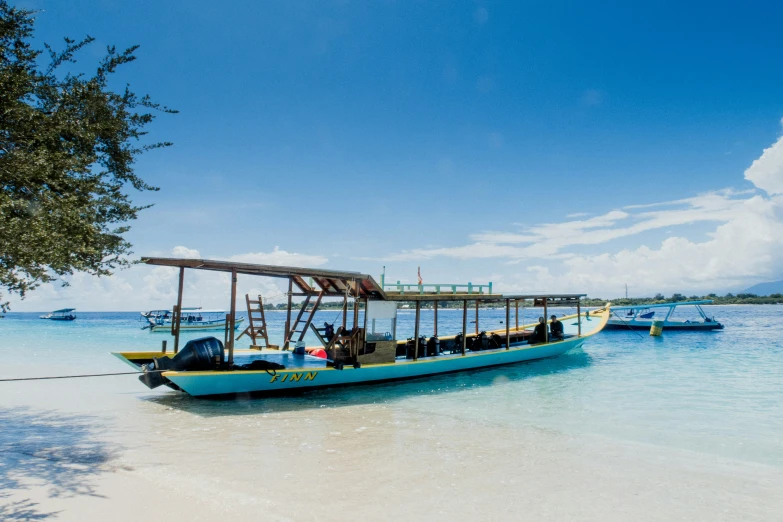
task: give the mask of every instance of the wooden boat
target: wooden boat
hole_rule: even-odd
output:
[[[458,291],[455,284],[451,292],[419,285],[415,292],[387,290],[372,277],[362,273],[189,259],[143,258],[143,262],[152,265],[179,267],[180,272],[178,300],[181,304],[185,268],[231,273],[231,307],[228,333],[236,322],[236,285],[237,273],[288,279],[289,292],[284,338],[281,349],[269,346],[263,315],[249,318],[250,325],[246,331],[253,341],[249,350],[235,349],[233,335],[225,335],[225,345],[213,337],[191,341],[179,352],[179,331],[174,320],[174,351],[119,352],[113,354],[141,372],[140,380],[152,389],[162,384],[198,397],[244,393],[277,394],[314,388],[393,381],[509,364],[556,356],[580,347],[587,337],[600,331],[608,322],[610,307],[582,313],[580,300],[585,294],[509,295]],[[532,325],[519,325],[519,305],[543,307],[545,317],[549,308],[556,306],[575,307],[577,314],[561,318],[564,324],[576,325],[576,331],[551,340],[547,329],[542,333],[543,338],[534,343]],[[324,297],[343,299],[342,322],[330,335],[316,328],[312,320]],[[438,337],[438,306],[445,302],[462,304],[462,331],[454,335]],[[480,304],[503,303],[506,313],[505,328],[486,332],[479,331],[478,313]],[[397,311],[399,303],[412,303],[415,308],[414,337],[406,340],[397,340]],[[420,312],[422,303],[432,303],[434,312],[434,332],[430,338],[420,337]],[[322,345],[303,349],[301,345],[307,331],[312,331]],[[475,331],[468,332],[468,303],[475,307]],[[296,319],[292,318],[292,297],[305,297]],[[583,335],[582,327],[587,317],[597,327]],[[353,301],[353,319],[349,321],[349,300]],[[360,322],[360,307],[364,309],[364,319]],[[267,346],[256,344],[261,338]],[[247,296],[249,313],[252,302]],[[512,309],[516,319],[512,327]],[[287,349],[296,342],[294,351]]]
[[[705,313],[701,305],[710,304],[713,300],[695,300],[670,303],[665,303],[649,305],[627,306],[612,307],[612,315],[606,326],[606,330],[650,330],[653,320],[663,320],[663,331],[702,331],[724,329],[723,325]],[[678,320],[672,318],[676,307],[693,306],[700,316],[701,320]]]
[[[47,314],[40,316],[41,319],[44,319],[60,321],[72,321],[76,319],[76,316],[72,313],[76,308],[66,308],[64,309],[56,310]]]
[[[203,331],[212,330],[225,330],[227,324],[226,319],[227,314],[225,310],[203,310],[199,308],[195,309],[182,309],[181,313],[180,328],[183,330],[199,330]],[[152,310],[146,317],[148,323],[147,328],[154,332],[171,332],[174,319],[174,311]],[[239,316],[235,322],[234,329],[238,329],[244,318]]]

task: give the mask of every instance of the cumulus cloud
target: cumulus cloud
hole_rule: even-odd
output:
[[[764,150],[761,156],[756,160],[752,164],[745,172],[745,178],[756,186],[771,195],[783,194],[783,135],[772,146]]]
[[[675,208],[631,213],[626,210],[613,210],[601,215],[585,219],[573,219],[558,223],[545,223],[527,227],[519,232],[502,232],[490,231],[469,236],[473,243],[461,246],[411,250],[393,254],[386,259],[403,261],[447,257],[466,259],[506,258],[516,262],[527,259],[548,258],[564,254],[569,247],[602,244],[613,240],[637,235],[647,231],[703,222],[727,222],[743,211],[745,199],[737,198],[734,192],[723,191],[704,194],[686,199],[658,204]]]
[[[172,250],[172,255],[173,257],[193,259],[200,259],[201,256],[198,250],[188,248],[184,246],[175,246]]]
[[[251,263],[273,265],[308,267],[312,267],[321,266],[329,261],[326,257],[318,255],[311,255],[289,252],[282,250],[276,245],[272,252],[263,252],[247,253],[230,256],[227,260],[231,261]]]
[[[780,276],[777,266],[783,255],[783,222],[780,218],[783,199],[756,196],[742,202],[732,218],[717,227],[708,240],[699,242],[680,237],[666,238],[657,249],[646,246],[589,256],[577,255],[564,259],[560,268],[537,273],[537,284],[553,290],[564,290],[577,287],[586,291],[604,293],[613,288],[618,290],[626,283],[638,291],[646,292],[709,291],[740,286],[759,279],[774,279]]]

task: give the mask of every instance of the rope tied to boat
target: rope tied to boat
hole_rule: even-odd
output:
[[[612,309],[612,314],[620,320],[627,328],[638,336],[642,339],[644,339],[644,337],[635,330],[625,321],[613,310]]]
[[[9,382],[26,381],[43,380],[64,379],[98,377],[129,375],[141,375],[144,373],[159,373],[169,370],[148,370],[144,372],[135,371],[131,372],[121,372],[111,373],[89,374],[73,375],[57,376],[34,377],[16,378],[6,378],[0,379],[0,382]]]

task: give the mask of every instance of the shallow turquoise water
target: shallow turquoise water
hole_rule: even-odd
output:
[[[339,405],[351,406],[381,403],[405,410],[436,411],[468,425],[501,425],[509,429],[530,427],[556,431],[570,436],[593,435],[783,467],[783,326],[779,320],[780,306],[730,306],[709,308],[727,329],[708,333],[665,333],[660,339],[629,332],[605,332],[586,341],[583,350],[551,359],[513,366],[388,385],[311,392],[298,397],[226,402],[196,400],[171,391],[149,391],[131,376],[75,381],[52,381],[45,383],[0,383],[0,408],[23,407],[118,417],[144,418],[153,424],[171,408],[200,416],[289,412]],[[0,323],[0,378],[81,373],[124,371],[127,367],[109,355],[108,351],[154,349],[171,336],[141,330],[138,313],[79,313],[77,321],[66,323],[38,320],[38,314],[9,313]],[[441,335],[461,330],[462,310],[440,310]],[[480,329],[503,328],[504,310],[481,310]],[[398,337],[412,335],[413,311],[400,313]],[[280,335],[285,318],[284,313],[269,312],[270,332]],[[431,333],[432,311],[423,311],[422,335]],[[315,322],[332,321],[340,315],[332,311],[319,313]],[[539,313],[527,309],[523,322],[529,322]],[[184,339],[205,335],[200,333],[185,335]]]

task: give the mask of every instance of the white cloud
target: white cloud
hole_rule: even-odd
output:
[[[649,292],[684,291],[710,291],[741,286],[758,279],[774,279],[780,276],[777,266],[783,255],[783,224],[779,215],[783,203],[782,199],[766,199],[759,196],[746,200],[731,219],[717,227],[708,240],[697,242],[681,237],[666,238],[657,249],[641,246],[635,249],[590,256],[575,256],[564,261],[560,280],[564,284],[581,283],[585,289],[594,292],[604,292],[613,287],[618,290],[626,283],[635,289]]]
[[[691,198],[656,205],[676,205],[671,209],[631,213],[624,210],[614,210],[598,216],[580,220],[570,220],[558,223],[545,223],[524,228],[521,232],[485,232],[469,236],[475,243],[455,247],[423,248],[393,254],[385,259],[402,261],[446,257],[469,259],[507,258],[516,262],[528,259],[549,259],[562,254],[566,248],[583,245],[599,245],[616,239],[634,236],[647,231],[701,222],[726,222],[735,217],[746,200],[734,198],[732,192],[723,191],[704,194]]]
[[[175,246],[172,250],[172,256],[177,258],[200,259],[201,256],[198,250],[192,249],[182,246]]]
[[[771,195],[783,194],[783,136],[770,147],[764,150],[762,156],[755,160],[752,164],[745,172],[745,178],[750,181],[756,186]]]
[[[227,260],[231,261],[272,265],[294,266],[305,267],[313,267],[320,266],[328,262],[327,257],[316,255],[309,255],[289,252],[282,250],[276,245],[272,252],[260,252],[240,254],[228,257]]]

